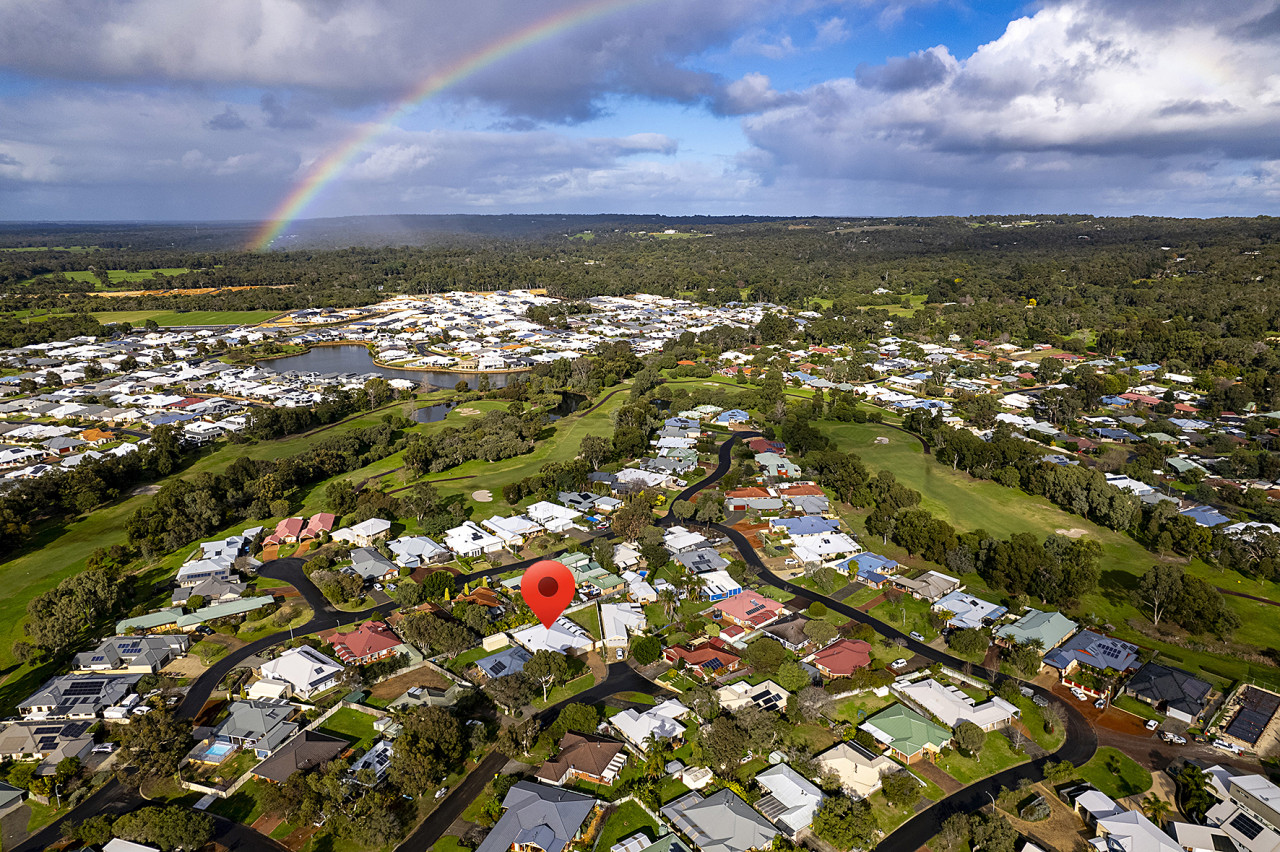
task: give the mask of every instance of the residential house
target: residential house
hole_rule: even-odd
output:
[[[305,645],[285,651],[277,658],[261,663],[256,673],[265,680],[288,684],[287,694],[308,699],[337,685],[344,667],[313,648]]]
[[[1096,826],[1098,836],[1088,842],[1099,852],[1185,852],[1182,847],[1168,834],[1139,811],[1123,810],[1116,814],[1099,819]]]
[[[298,540],[302,541],[321,537],[325,533],[331,531],[336,519],[335,514],[322,512],[311,516],[306,525],[298,535]]]
[[[296,772],[304,772],[333,760],[350,747],[347,740],[308,729],[302,731],[251,770],[251,775],[256,778],[278,784],[283,783]]]
[[[299,725],[292,720],[298,715],[299,709],[284,700],[241,700],[230,702],[228,717],[211,733],[207,748],[193,759],[209,762],[220,763],[225,756],[226,750],[217,746],[230,746],[236,748],[252,748],[259,759],[267,759],[298,730]]]
[[[1146,662],[1123,687],[1123,692],[1166,713],[1170,717],[1188,724],[1194,724],[1203,711],[1212,688],[1208,683],[1183,670],[1153,662]]]
[[[1266,776],[1253,774],[1239,774],[1237,769],[1215,765],[1207,770],[1212,780],[1210,789],[1221,801],[1208,810],[1205,821],[1210,826],[1216,827],[1228,835],[1238,849],[1248,852],[1273,852],[1280,847],[1280,788]]]
[[[947,626],[957,629],[979,628],[997,620],[1007,613],[1007,608],[978,598],[962,591],[957,591],[944,596],[932,604],[931,611],[938,613],[950,613],[947,619]]]
[[[765,476],[775,478],[785,478],[796,479],[802,475],[801,469],[788,459],[775,453],[764,453],[755,455],[754,460]]]
[[[898,770],[899,765],[884,755],[875,755],[856,743],[841,742],[814,758],[822,770],[832,772],[838,777],[845,792],[855,799],[861,799],[870,796],[882,786],[882,777]]]
[[[453,552],[424,535],[403,536],[390,542],[388,546],[392,553],[395,564],[412,569],[426,564],[448,562],[453,558]]]
[[[576,839],[598,803],[594,798],[574,791],[521,779],[512,786],[503,801],[504,813],[479,846],[477,852],[560,852]]]
[[[229,583],[236,581],[236,575],[232,572],[233,560],[220,558],[199,558],[191,560],[180,566],[176,579],[177,586],[181,588],[194,586],[211,579]]]
[[[264,545],[274,545],[297,542],[301,534],[307,525],[305,520],[300,517],[284,518],[278,522],[273,532],[266,537],[263,542]]]
[[[686,718],[691,711],[676,699],[669,699],[641,713],[631,709],[624,710],[611,718],[608,723],[621,737],[634,746],[643,749],[647,740],[682,740],[685,730],[682,720]]]
[[[872,646],[867,641],[846,639],[841,638],[820,650],[810,659],[813,664],[825,678],[831,679],[851,676],[854,671],[870,666]]]
[[[100,717],[106,709],[119,703],[133,692],[141,673],[114,675],[84,674],[59,675],[49,679],[33,694],[18,704],[19,713],[24,719],[39,720],[92,720]]]
[[[556,758],[549,760],[535,773],[535,777],[548,783],[561,786],[578,779],[606,786],[613,785],[626,762],[628,755],[622,743],[602,737],[570,731],[563,736],[559,743],[559,752]]]
[[[811,640],[804,632],[804,628],[810,620],[802,616],[795,616],[783,621],[778,621],[762,629],[763,633],[769,635],[793,653],[803,656]]]
[[[84,719],[73,721],[26,720],[9,722],[0,731],[0,759],[11,761],[41,760],[35,774],[42,776],[54,774],[58,763],[69,756],[86,760],[94,744],[94,737],[89,731],[95,720]]]
[[[791,538],[792,553],[801,564],[823,564],[835,560],[839,557],[858,552],[862,549],[852,537],[844,533],[835,532],[804,535],[793,534]]]
[[[1007,645],[1025,644],[1037,641],[1042,651],[1048,651],[1058,647],[1079,628],[1077,624],[1056,611],[1045,611],[1029,610],[1024,616],[1014,623],[1000,627],[993,632],[997,640]]]
[[[396,654],[402,643],[386,624],[380,621],[372,621],[364,623],[349,633],[335,633],[330,636],[329,641],[338,659],[347,664],[364,665]]]
[[[728,712],[734,712],[751,703],[761,709],[779,713],[784,713],[790,693],[772,680],[765,680],[755,686],[744,680],[740,680],[717,689],[717,694],[721,707]]]
[[[1044,655],[1044,663],[1058,670],[1064,679],[1081,666],[1102,670],[1111,669],[1121,674],[1137,666],[1140,651],[1135,645],[1087,630],[1082,630],[1067,641]]]
[[[489,656],[477,660],[475,665],[487,678],[492,679],[520,672],[532,656],[526,649],[517,645],[511,645]]]
[[[712,608],[712,619],[739,625],[746,629],[758,629],[772,623],[778,619],[784,609],[784,605],[752,591],[739,593],[715,602]]]
[[[194,597],[198,596],[208,603],[233,601],[241,598],[248,587],[246,583],[222,579],[218,577],[210,577],[193,585],[185,586],[180,586],[174,590],[171,596],[171,603],[175,606],[185,606]]]
[[[919,599],[932,603],[952,592],[957,591],[963,587],[959,579],[934,571],[928,571],[916,578],[897,576],[888,579],[891,585],[904,591]]]
[[[134,636],[118,636],[107,638],[94,650],[77,654],[72,662],[72,671],[79,673],[122,674],[150,674],[158,672],[173,660],[186,654],[189,643],[188,636],[178,635]]]
[[[999,697],[994,697],[979,705],[967,694],[955,686],[943,685],[933,678],[911,682],[895,684],[892,688],[899,696],[927,712],[947,726],[954,729],[960,722],[969,721],[988,732],[1006,726],[1021,715],[1018,708]]]
[[[825,797],[817,787],[783,762],[756,774],[756,783],[768,793],[756,802],[756,808],[768,819],[793,838],[801,831],[808,828]]]
[[[752,849],[761,852],[770,849],[778,830],[730,789],[724,788],[704,798],[699,792],[692,791],[662,807],[661,814],[701,852],[747,852]]]
[[[901,704],[893,704],[863,722],[861,726],[879,742],[886,746],[893,757],[909,765],[922,759],[935,760],[943,747],[951,742],[951,731],[930,721],[920,714]]]
[[[553,533],[563,533],[577,525],[573,521],[581,516],[581,512],[545,501],[540,501],[533,504],[526,509],[525,515],[532,521],[538,524],[547,531]]]
[[[542,532],[542,526],[522,515],[517,515],[509,518],[497,516],[482,521],[481,525],[502,540],[504,546],[514,551],[523,545],[526,541]]]
[[[350,527],[339,529],[333,533],[332,538],[335,542],[347,543],[360,547],[368,547],[380,540],[386,539],[389,535],[392,525],[390,521],[380,518],[370,518]]]
[[[683,661],[687,672],[698,678],[713,678],[736,671],[741,667],[742,661],[740,656],[718,637],[705,638],[690,646],[673,645],[664,649],[662,658],[677,666]]]
[[[359,784],[366,784],[361,778],[362,770],[368,770],[374,774],[370,786],[377,786],[385,780],[394,753],[394,743],[386,739],[380,739],[371,746],[368,751],[353,763],[348,770],[350,777]]]
[[[664,530],[664,547],[674,556],[685,553],[693,552],[702,548],[707,544],[707,539],[701,534],[681,526],[677,525]]]
[[[696,549],[677,553],[673,556],[673,560],[693,572],[698,574],[725,569],[729,565],[729,561],[712,548],[706,547],[700,547]]]
[[[644,631],[648,625],[646,615],[638,605],[631,603],[599,603],[602,638],[606,649],[626,648],[629,643],[629,635]]]
[[[356,574],[366,583],[394,580],[399,577],[400,568],[394,563],[373,547],[361,547],[350,551],[351,571]]]
[[[709,601],[714,602],[723,600],[741,593],[742,587],[727,571],[717,570],[698,575],[703,584],[701,592],[702,597]]]
[[[596,642],[585,629],[562,615],[548,628],[538,623],[512,633],[512,640],[534,653],[541,650],[545,650],[574,655],[584,653],[595,648]]]
[[[506,545],[503,539],[488,532],[472,521],[466,521],[462,525],[446,531],[444,545],[458,555],[464,557],[475,558],[487,553],[495,553],[503,550]]]

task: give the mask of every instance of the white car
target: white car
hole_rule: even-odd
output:
[[[1100,709],[1106,709],[1106,700],[1100,697],[1094,704],[1095,708]]]
[[[1186,745],[1186,740],[1184,737],[1165,731],[1160,732],[1161,739],[1165,742],[1171,744],[1182,745]]]
[[[906,667],[908,664],[908,660],[900,658],[893,661],[890,665],[890,667],[896,670],[899,670]]]
[[[1145,724],[1145,728],[1152,731],[1156,730],[1159,726],[1158,720],[1150,719]]]
[[[919,632],[913,631],[908,635],[912,639],[918,642],[924,642],[925,638]]]
[[[391,583],[387,583],[384,589],[388,592],[392,592],[396,591],[397,587],[396,585]]]
[[[798,564],[798,560],[793,558],[788,558],[784,560],[784,565],[791,566]]]
[[[1242,750],[1237,746],[1229,742],[1222,739],[1216,739],[1211,743],[1215,747],[1230,752],[1237,755],[1241,754]]]
[[[114,752],[116,748],[116,744],[112,742],[106,742],[93,746],[90,752],[97,754],[109,754]]]
[[[1080,701],[1084,701],[1088,700],[1088,695],[1078,688],[1072,687],[1071,689],[1071,693],[1076,699]]]
[[[376,591],[383,592],[383,586],[379,583],[374,583],[372,588]]]
[[[625,649],[619,648],[616,652],[616,660],[623,660],[625,656]]]

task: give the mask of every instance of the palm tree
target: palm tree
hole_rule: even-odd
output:
[[[1155,824],[1162,827],[1174,812],[1170,803],[1153,795],[1147,795],[1141,802],[1142,812]]]
[[[662,606],[669,622],[672,619],[678,604],[678,597],[676,591],[672,588],[665,588],[657,593],[657,602]]]

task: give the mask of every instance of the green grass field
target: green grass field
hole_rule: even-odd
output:
[[[345,707],[338,710],[318,728],[319,732],[346,739],[355,747],[367,749],[379,736],[374,728],[375,716]]]
[[[962,755],[958,750],[953,750],[951,754],[938,760],[938,766],[958,781],[966,785],[982,778],[1023,762],[1029,759],[1025,753],[1015,753],[1008,739],[1000,733],[992,732],[987,734],[985,744],[976,760]]]
[[[1150,772],[1123,753],[1113,748],[1105,747],[1099,748],[1094,757],[1078,770],[1079,775],[1098,789],[1115,799],[1144,793],[1152,787],[1152,778]]]
[[[275,317],[278,312],[263,310],[245,311],[116,311],[96,312],[91,314],[104,324],[108,323],[129,322],[135,325],[139,325],[152,318],[160,326],[231,325],[259,323]]]
[[[185,274],[190,272],[190,268],[157,268],[136,271],[116,270],[107,270],[108,279],[112,285],[142,281],[151,281],[158,275],[162,277],[171,277]],[[88,283],[99,281],[96,273],[91,271],[72,271],[63,273],[68,279]]]

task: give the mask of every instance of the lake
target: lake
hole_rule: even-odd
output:
[[[520,373],[495,373],[471,374],[418,370],[407,370],[381,366],[375,363],[367,348],[363,345],[351,344],[332,346],[317,346],[302,354],[273,359],[261,362],[262,367],[280,373],[294,371],[305,373],[352,373],[359,374],[374,373],[388,379],[395,378],[407,379],[419,383],[425,382],[433,387],[453,389],[460,380],[465,380],[473,391],[477,388],[479,374],[488,376],[490,385],[495,388],[505,387],[511,377]]]

